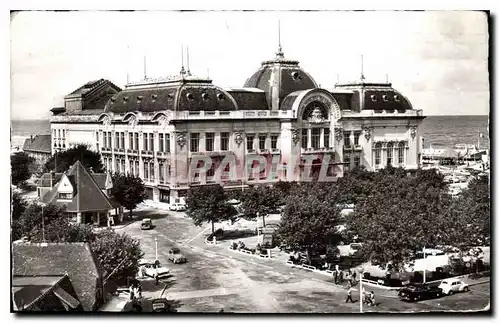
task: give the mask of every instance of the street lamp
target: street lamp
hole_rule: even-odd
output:
[[[155,260],[158,260],[158,248],[157,241],[157,237],[155,237]]]
[[[427,283],[426,282],[426,254],[425,245],[423,248],[423,257],[424,255],[423,262],[423,284]]]

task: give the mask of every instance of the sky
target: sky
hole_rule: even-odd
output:
[[[27,11],[11,15],[11,119],[28,119],[47,118],[53,106],[62,105],[63,97],[88,81],[103,78],[123,87],[128,77],[130,81],[138,81],[144,77],[144,57],[146,57],[146,73],[150,78],[177,74],[181,67],[181,46],[189,47],[190,69],[193,74],[203,77],[209,75],[215,84],[222,87],[242,87],[244,83],[260,66],[261,61],[273,58],[278,46],[278,20],[281,27],[281,42],[285,57],[299,61],[301,66],[324,88],[332,90],[338,78],[341,83],[360,79],[362,54],[364,74],[367,81],[386,81],[386,76],[396,89],[409,98],[415,109],[422,109],[425,115],[485,115],[489,113],[488,42],[488,26],[486,13],[467,11],[367,11],[363,12],[345,11],[301,12],[278,11],[260,12],[207,12],[145,11],[128,12],[92,11],[69,12]]]

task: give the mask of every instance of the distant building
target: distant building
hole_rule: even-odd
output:
[[[111,175],[102,173],[92,173],[86,170],[84,166],[78,161],[65,173],[49,173],[43,174],[39,182],[38,191],[39,197],[42,202],[47,204],[51,203],[60,206],[64,206],[68,215],[69,220],[77,223],[101,225],[108,225],[117,221],[123,221],[122,217],[123,213],[122,208],[110,195],[110,191],[112,187]]]
[[[26,310],[31,311],[57,311],[72,310],[95,311],[104,303],[103,292],[103,273],[97,258],[88,243],[58,243],[14,244],[12,248],[13,262],[13,281],[12,288],[14,308],[20,311]]]
[[[36,160],[41,164],[44,164],[51,156],[51,135],[36,135],[35,137],[31,136],[25,140],[23,147],[23,151]]]
[[[78,142],[89,143],[93,150],[100,152],[107,170],[138,175],[145,183],[148,197],[154,201],[169,202],[186,195],[188,188],[203,185],[220,184],[226,189],[241,189],[258,184],[270,184],[282,181],[318,180],[321,172],[334,180],[354,167],[363,166],[370,170],[377,170],[390,165],[412,169],[419,168],[421,156],[421,137],[418,129],[424,117],[422,110],[414,109],[408,99],[388,83],[365,82],[363,74],[358,82],[337,85],[328,90],[321,88],[311,76],[299,66],[299,61],[286,59],[280,47],[274,58],[263,62],[260,67],[244,84],[243,88],[222,88],[213,84],[212,80],[193,76],[182,67],[179,75],[160,79],[146,79],[140,82],[127,84],[122,91],[108,81],[87,84],[75,92],[95,87],[102,88],[103,97],[98,100],[98,90],[89,90],[97,103],[88,108],[73,101],[73,94],[67,96],[64,111],[58,111],[51,117],[52,145],[58,149],[65,149]],[[210,168],[202,173],[191,172],[199,163],[199,158],[210,158]],[[231,165],[223,164],[228,157],[236,162]],[[265,163],[265,169],[254,171]]]

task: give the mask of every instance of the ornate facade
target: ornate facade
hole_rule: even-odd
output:
[[[280,49],[274,60],[264,61],[258,71],[247,80],[243,88],[223,89],[213,84],[211,80],[192,76],[182,69],[180,75],[165,79],[151,79],[129,84],[122,91],[108,82],[98,84],[108,89],[99,91],[109,96],[106,103],[90,109],[57,110],[51,120],[53,147],[58,150],[62,141],[66,148],[83,141],[102,154],[103,162],[109,171],[129,172],[138,175],[145,181],[150,197],[157,202],[184,195],[191,186],[219,183],[229,189],[238,189],[261,183],[272,183],[281,180],[313,180],[325,175],[333,180],[354,167],[361,165],[372,171],[390,165],[412,168],[419,168],[420,142],[419,126],[424,117],[421,110],[414,110],[409,101],[388,83],[368,83],[363,81],[338,85],[332,90],[320,89],[313,78],[300,67],[298,62],[286,59]],[[206,171],[197,173],[192,169],[206,167]],[[90,94],[99,92],[90,88]]]

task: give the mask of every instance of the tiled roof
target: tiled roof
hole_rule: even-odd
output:
[[[14,276],[46,276],[63,275],[67,274],[73,285],[76,293],[85,311],[95,310],[96,305],[96,292],[100,285],[102,274],[100,267],[95,256],[87,243],[49,243],[44,246],[41,244],[23,244],[13,245],[12,253],[13,255],[13,272]]]
[[[35,137],[26,139],[23,146],[23,150],[26,152],[41,152],[50,154],[51,152],[51,135],[36,135]]]
[[[139,111],[144,112],[152,112],[165,110],[184,111],[213,111],[217,110],[222,111],[238,110],[231,97],[222,89],[210,83],[188,83],[170,83],[154,87],[136,88],[128,88],[113,96],[107,103],[105,108],[105,112],[123,113]]]
[[[97,90],[106,86],[111,86],[117,90],[118,91],[122,90],[121,89],[110,81],[104,79],[100,79],[98,80],[90,81],[83,85],[66,96],[67,97],[80,96],[84,97]]]
[[[63,113],[59,114],[59,115],[63,116],[68,115],[98,115],[104,112],[103,108],[99,108],[101,109],[88,109],[76,111],[67,111]]]
[[[74,188],[72,201],[66,202],[61,202],[57,201],[57,192],[61,181],[49,192],[43,196],[43,202],[66,206],[66,210],[69,212],[84,212],[99,211],[113,209],[114,207],[107,196],[102,192],[99,184],[94,180],[92,176],[78,160],[68,171],[66,175]]]
[[[38,187],[53,187],[61,178],[63,174],[64,173],[56,173],[53,175],[55,176],[51,184],[51,178],[50,180],[51,174],[49,173],[44,173],[41,177],[39,181]]]
[[[238,90],[228,90],[228,93],[234,98],[238,105],[238,110],[268,110],[268,106],[266,101],[265,92],[261,92]]]
[[[106,188],[106,182],[107,174],[105,173],[91,173],[91,174],[98,186],[101,190]]]

